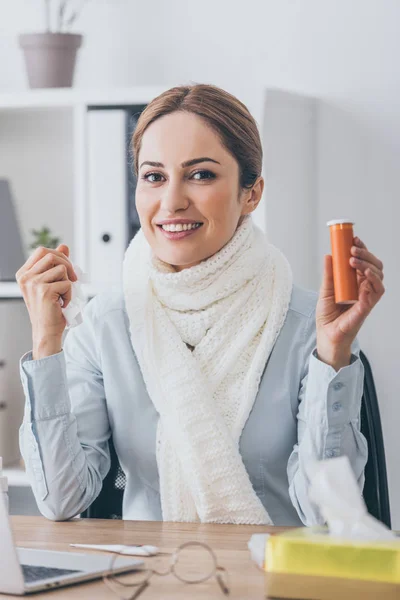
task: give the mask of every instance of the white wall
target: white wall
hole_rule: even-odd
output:
[[[265,98],[262,132],[264,155],[264,169],[265,187],[264,198],[265,208],[263,216],[269,241],[283,251],[291,265],[294,281],[306,288],[317,290],[319,285],[319,276],[317,263],[318,241],[317,221],[318,211],[316,156],[316,131],[317,101],[299,95],[275,90],[267,90]]]
[[[86,35],[85,47],[81,50],[76,79],[76,86],[102,86],[151,83],[170,84],[198,81],[215,83],[238,95],[252,110],[258,122],[262,124],[263,88],[274,87],[322,99],[324,104],[319,113],[318,156],[318,207],[319,239],[317,259],[321,265],[323,252],[328,250],[325,223],[327,218],[344,213],[355,217],[359,235],[385,262],[388,293],[366,323],[361,336],[363,347],[371,359],[380,398],[389,463],[392,508],[395,527],[400,528],[400,473],[396,466],[398,428],[400,421],[400,404],[398,397],[399,322],[396,311],[400,288],[398,273],[399,254],[396,231],[399,219],[400,97],[400,72],[398,68],[400,4],[397,0],[249,0],[203,0],[200,5],[189,0],[155,0],[148,2],[133,0],[91,0],[80,19],[80,28]],[[0,0],[0,55],[8,58],[0,63],[0,90],[25,87],[23,62],[15,40],[17,32],[32,30],[40,26],[40,0]]]

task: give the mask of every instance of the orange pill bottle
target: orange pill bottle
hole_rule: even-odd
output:
[[[336,303],[345,305],[350,304],[354,304],[358,299],[358,287],[356,270],[350,265],[351,251],[354,236],[353,229],[354,222],[347,219],[331,220],[327,224],[330,230],[330,234],[332,255],[335,298]]]

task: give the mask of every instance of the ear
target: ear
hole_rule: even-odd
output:
[[[242,210],[241,215],[249,214],[255,210],[259,203],[261,199],[264,188],[264,179],[260,176],[253,185],[251,189],[246,189],[242,191],[242,196],[241,200],[242,204]]]

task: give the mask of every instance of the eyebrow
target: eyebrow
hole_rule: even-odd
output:
[[[217,161],[209,157],[200,157],[183,162],[181,165],[182,168],[186,168],[202,162],[212,162],[217,164],[221,164]],[[154,167],[160,168],[164,168],[164,167],[163,163],[151,161],[145,161],[140,165],[139,169],[140,168],[144,165],[148,165]]]

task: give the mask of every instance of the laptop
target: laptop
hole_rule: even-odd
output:
[[[110,555],[90,554],[19,548],[15,547],[11,526],[2,494],[0,494],[0,593],[23,595],[39,591],[43,591],[100,578],[108,571],[111,559]],[[142,568],[143,561],[130,558],[120,558],[118,562],[118,568],[114,572],[126,572]]]

